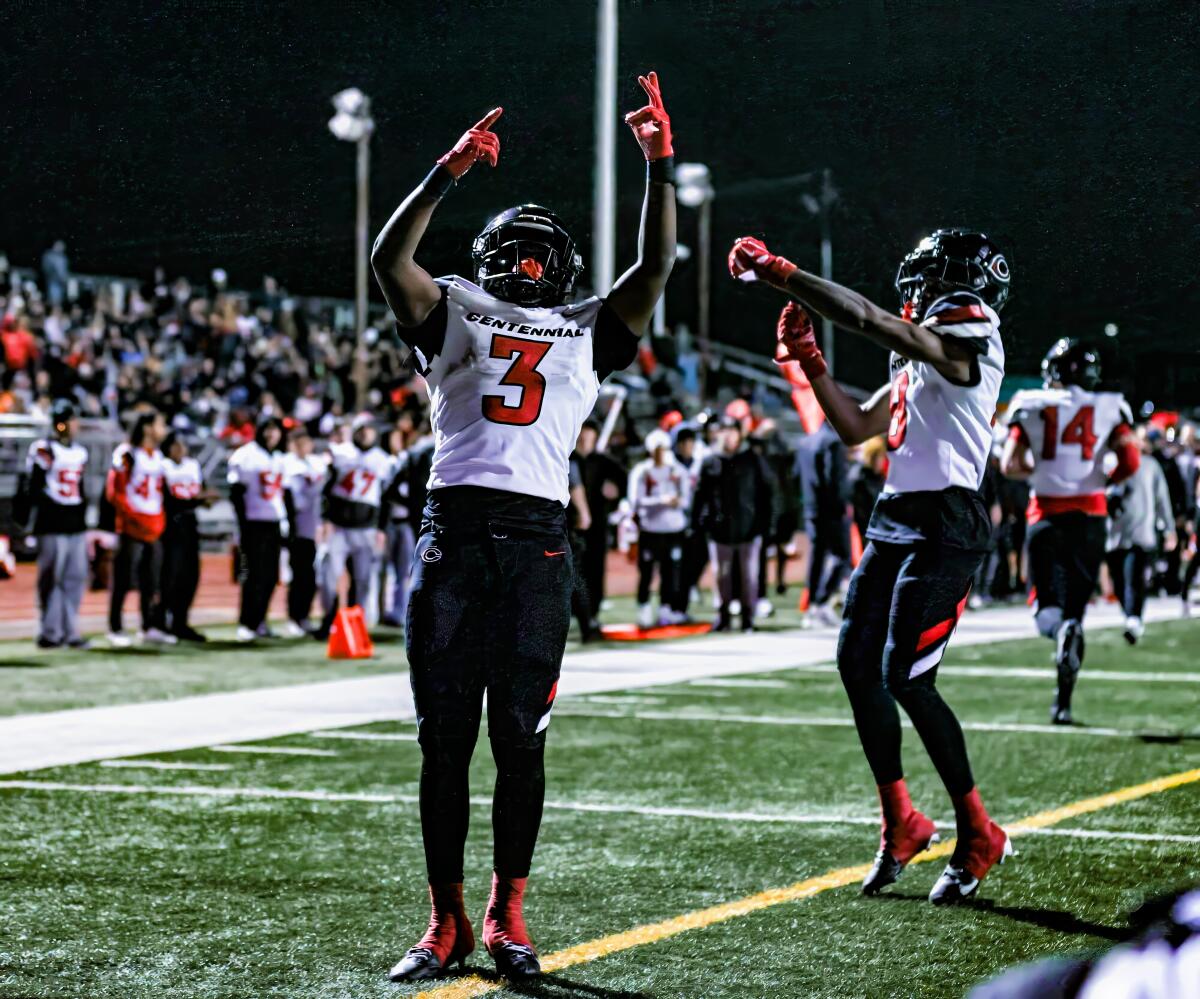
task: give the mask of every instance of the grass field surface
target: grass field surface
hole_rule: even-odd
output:
[[[978,784],[994,815],[1005,824],[1040,815],[1044,826],[1013,837],[1020,856],[985,879],[977,904],[936,911],[924,899],[945,858],[912,866],[885,896],[865,900],[854,886],[879,842],[874,792],[836,672],[820,666],[567,698],[557,706],[547,756],[548,805],[526,904],[530,930],[552,973],[518,991],[495,982],[482,948],[467,961],[470,974],[424,988],[436,996],[519,994],[552,997],[955,996],[1015,961],[1106,947],[1126,936],[1128,914],[1147,897],[1200,881],[1200,688],[1194,655],[1200,624],[1153,625],[1142,645],[1131,651],[1115,631],[1093,632],[1077,699],[1078,729],[1049,728],[1049,643],[1017,640],[949,651],[938,686],[965,721]],[[420,995],[421,990],[388,984],[385,972],[421,934],[428,914],[416,804],[419,753],[413,724],[392,723],[0,776],[4,932],[0,936],[0,997],[306,997]],[[5,666],[28,655],[16,646],[0,651],[0,681],[22,711],[146,699],[128,686],[142,682],[159,697],[243,686],[332,678],[318,649],[203,650],[157,657],[81,656],[51,667]],[[493,770],[485,739],[475,755],[466,893],[470,913],[480,921],[490,874],[489,796]],[[905,731],[906,766],[915,804],[953,831],[949,804],[914,732]],[[352,670],[402,667],[390,650],[385,660]]]

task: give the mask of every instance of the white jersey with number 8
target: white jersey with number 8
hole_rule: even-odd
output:
[[[1107,483],[1103,460],[1113,431],[1122,424],[1131,425],[1134,418],[1121,393],[1091,391],[1073,385],[1058,389],[1050,388],[1019,391],[1010,402],[1009,427],[1019,427],[1035,462],[1030,482],[1035,495],[1043,497],[1077,497],[1104,493]]]
[[[887,439],[889,463],[884,493],[939,491],[957,486],[976,491],[982,484],[992,443],[992,425],[1006,361],[999,331],[998,314],[976,296],[963,292],[946,296],[930,305],[921,324],[939,335],[963,342],[972,352],[970,377],[962,382],[951,381],[931,364],[891,355],[891,419]]]

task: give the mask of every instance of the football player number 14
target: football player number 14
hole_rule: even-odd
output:
[[[1094,457],[1095,447],[1098,440],[1093,428],[1093,406],[1083,406],[1063,429],[1060,438],[1059,429],[1059,415],[1057,406],[1046,406],[1040,414],[1044,424],[1042,459],[1051,460],[1056,457],[1059,443],[1066,445],[1076,444],[1080,446],[1083,459],[1090,460]]]
[[[513,361],[500,380],[500,385],[518,387],[521,391],[515,404],[509,404],[504,395],[485,395],[482,399],[483,416],[491,422],[516,426],[529,426],[539,418],[545,394],[546,380],[537,368],[551,347],[551,343],[495,334],[490,349],[490,357]]]

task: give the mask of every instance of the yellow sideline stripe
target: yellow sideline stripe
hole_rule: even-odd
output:
[[[833,870],[786,887],[771,889],[737,900],[599,938],[541,957],[542,970],[552,973],[636,947],[657,942],[690,930],[700,929],[780,904],[802,900],[829,890],[860,882],[870,870],[870,865],[864,864]],[[1166,776],[1029,816],[1005,827],[1012,834],[1048,827],[1081,815],[1105,809],[1191,783],[1200,782],[1199,768]],[[468,999],[486,994],[502,987],[503,982],[471,976],[423,991],[418,995],[446,999]],[[913,859],[912,864],[935,860],[952,854],[955,841],[951,839],[936,845]]]

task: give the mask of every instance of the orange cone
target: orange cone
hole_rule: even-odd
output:
[[[374,652],[373,645],[367,632],[362,608],[357,605],[338,610],[331,628],[327,650],[327,657],[331,659],[359,659],[372,657]]]

